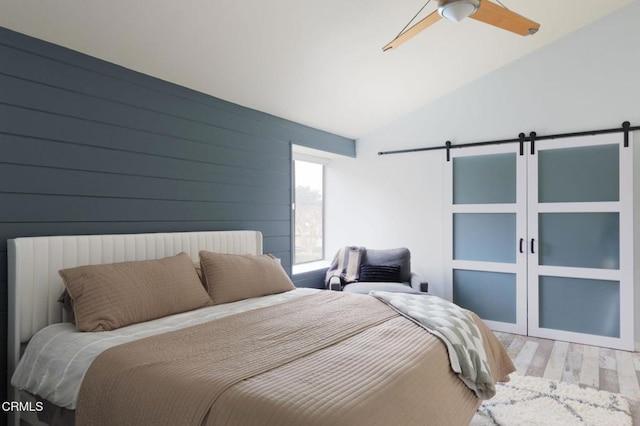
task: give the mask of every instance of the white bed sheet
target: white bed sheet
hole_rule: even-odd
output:
[[[78,332],[72,323],[61,323],[48,326],[38,332],[30,341],[11,380],[12,385],[48,400],[61,407],[75,409],[77,398],[84,375],[95,358],[103,351],[114,346],[158,334],[172,331],[242,312],[277,304],[301,296],[311,294],[321,290],[301,288],[283,293],[203,308],[121,328],[116,330],[103,332]]]

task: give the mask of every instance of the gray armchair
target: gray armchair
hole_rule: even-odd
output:
[[[420,294],[428,291],[428,283],[424,281],[415,273],[411,272],[411,255],[409,249],[404,248],[381,250],[365,249],[360,264],[360,272],[358,281],[347,283],[333,270],[328,270],[326,278],[326,288],[333,290],[366,294],[373,290],[380,291],[411,293]],[[392,280],[385,280],[389,273],[395,278]]]

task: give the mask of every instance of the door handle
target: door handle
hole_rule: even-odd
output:
[[[519,251],[520,253],[524,253],[523,248],[524,239],[522,238],[520,238],[519,243]]]
[[[532,238],[531,241],[531,251],[529,251],[533,254],[535,254],[534,245],[535,241],[536,240]]]

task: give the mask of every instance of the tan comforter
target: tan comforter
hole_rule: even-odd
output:
[[[85,376],[78,399],[76,414],[77,425],[382,425],[467,425],[480,402],[451,370],[445,347],[438,339],[373,297],[335,292],[322,292],[291,301],[111,348],[96,359]],[[493,334],[475,317],[483,335],[493,376],[499,380],[515,369],[508,356]]]

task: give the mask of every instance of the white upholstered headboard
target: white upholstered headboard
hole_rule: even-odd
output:
[[[20,357],[20,345],[27,342],[38,331],[46,326],[63,321],[63,311],[58,299],[65,288],[57,270],[83,265],[110,263],[135,260],[158,259],[184,252],[191,256],[193,262],[198,261],[198,251],[203,250],[232,254],[262,254],[262,234],[257,231],[213,231],[207,232],[159,233],[142,234],[63,236],[19,238],[8,240],[8,380],[12,376]],[[9,397],[14,391],[9,384]]]

